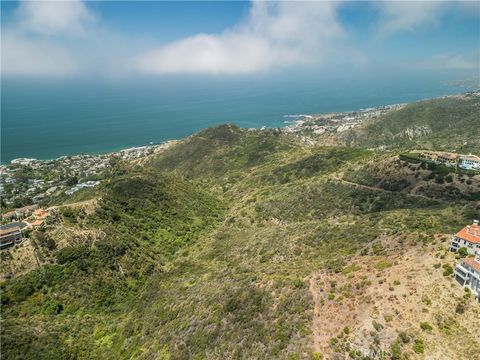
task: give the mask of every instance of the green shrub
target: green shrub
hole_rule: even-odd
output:
[[[391,261],[387,260],[382,260],[378,262],[377,263],[375,266],[376,269],[379,270],[383,270],[392,266],[393,265]]]
[[[448,264],[444,264],[446,265],[443,265],[444,270],[443,272],[443,276],[451,276],[454,272],[453,267]]]
[[[391,360],[400,360],[401,358],[401,345],[399,341],[396,341],[392,344],[391,349]]]
[[[433,329],[431,325],[427,322],[421,322],[420,324],[420,328],[425,331],[431,331]]]
[[[410,342],[410,336],[405,332],[400,332],[398,336],[399,336],[400,340],[405,344]]]
[[[423,340],[419,339],[415,339],[413,346],[413,351],[418,354],[423,354],[424,352],[424,344]]]

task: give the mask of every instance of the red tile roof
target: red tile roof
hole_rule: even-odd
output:
[[[473,224],[465,227],[455,235],[460,238],[468,241],[471,243],[480,243],[480,226],[478,225]],[[477,234],[475,237],[475,229]],[[468,230],[469,227],[469,232]]]
[[[10,211],[6,213],[2,214],[2,217],[11,217],[15,215],[16,215],[16,211],[14,210],[12,211]]]
[[[36,220],[30,224],[33,226],[40,226],[42,225],[44,221],[43,219],[38,219],[40,220]]]
[[[30,210],[36,209],[37,207],[37,205],[29,205],[27,206],[26,206],[16,209],[18,211],[24,212]]]
[[[473,258],[466,258],[462,259],[462,261],[469,266],[479,272],[480,272],[480,262]]]

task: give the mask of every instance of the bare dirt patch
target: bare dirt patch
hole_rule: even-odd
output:
[[[390,357],[393,343],[398,342],[402,353],[412,359],[466,360],[479,359],[478,347],[480,343],[480,305],[474,302],[473,298],[464,300],[465,291],[450,277],[443,275],[443,264],[454,264],[453,254],[447,254],[444,259],[437,257],[439,253],[433,247],[429,250],[419,247],[413,247],[407,251],[390,253],[385,256],[359,256],[353,259],[341,273],[314,273],[310,278],[310,290],[314,300],[314,311],[312,327],[314,341],[313,345],[314,351],[320,352],[327,358],[337,355],[355,352],[379,358],[379,350]],[[414,342],[418,339],[424,343],[424,353],[414,352]],[[461,315],[456,312],[459,303],[465,304],[465,310]],[[399,333],[407,334],[409,341],[400,342]]]

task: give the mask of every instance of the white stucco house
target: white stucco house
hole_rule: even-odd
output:
[[[470,257],[464,258],[458,263],[455,269],[455,278],[458,283],[464,287],[468,287],[473,293],[477,301],[480,302],[480,255],[478,255],[474,258]]]
[[[480,157],[473,155],[461,155],[459,159],[459,167],[464,169],[473,170],[480,170]]]
[[[452,237],[450,251],[455,252],[462,247],[467,248],[468,253],[474,255],[480,255],[480,227],[478,223],[478,220],[474,220],[472,225],[468,225],[466,226]]]

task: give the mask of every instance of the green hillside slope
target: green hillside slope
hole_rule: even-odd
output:
[[[449,349],[449,356],[456,359],[473,359],[477,354],[480,320],[478,305],[449,277],[448,268],[455,264],[454,256],[446,251],[450,235],[480,214],[479,192],[480,175],[436,181],[430,170],[398,160],[397,153],[354,147],[305,146],[298,138],[272,130],[249,131],[229,124],[202,131],[139,164],[128,164],[109,181],[94,212],[67,207],[58,211],[46,229],[32,234],[32,240],[53,258],[50,264],[2,283],[2,357],[8,359],[267,359],[372,358],[371,354],[386,351],[395,359],[425,359]],[[383,124],[373,123],[357,134],[356,145],[375,147],[390,141],[394,147],[418,146],[417,141],[443,144],[445,125],[436,127],[429,103],[404,109],[401,125],[390,119]],[[452,97],[444,107],[443,119],[455,118],[459,127],[472,126],[478,103],[468,98],[455,105]],[[433,131],[412,140],[385,135],[427,123]],[[59,238],[58,234],[80,234],[96,231],[96,238],[71,241]],[[479,151],[476,138],[468,138],[466,147]],[[374,130],[384,135],[372,138]]]
[[[389,148],[427,148],[441,150],[456,150],[460,152],[477,152],[480,147],[480,97],[471,95],[461,95],[463,96],[450,97],[419,102],[408,105],[399,110],[374,119],[362,127],[341,135],[342,140],[352,145],[367,147],[376,147],[385,146]]]

